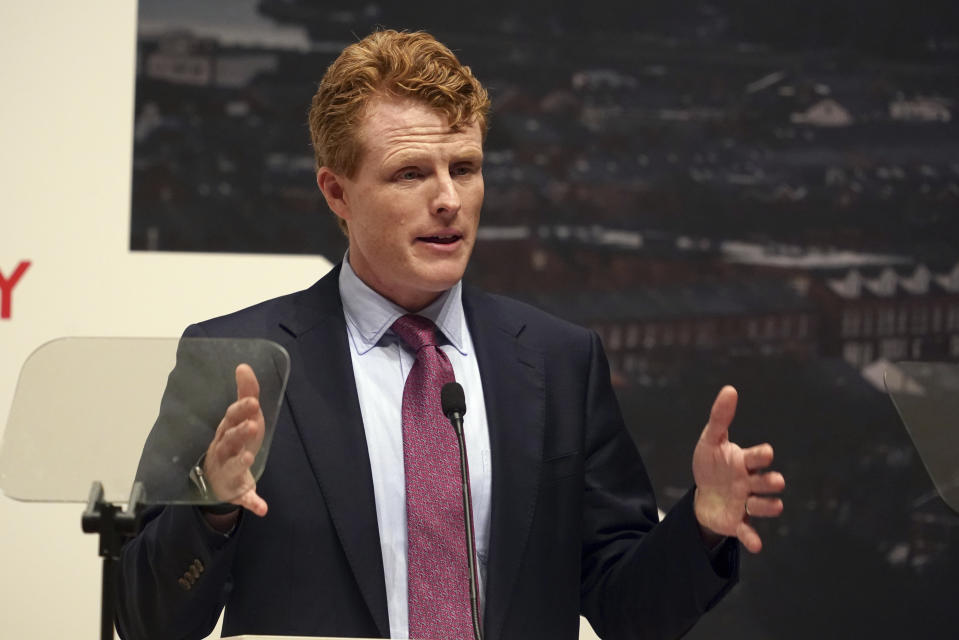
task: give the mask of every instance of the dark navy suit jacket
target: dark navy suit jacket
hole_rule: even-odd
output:
[[[576,638],[581,611],[604,638],[662,638],[680,636],[734,584],[738,569],[738,546],[732,540],[711,560],[700,538],[689,492],[659,525],[649,478],[626,430],[610,383],[608,365],[597,334],[548,315],[525,304],[464,287],[463,303],[482,377],[489,427],[492,464],[492,507],[484,624],[488,639]],[[247,513],[229,538],[212,531],[193,507],[168,507],[153,511],[143,532],[124,548],[120,572],[117,623],[123,638],[202,638],[211,631],[225,603],[223,635],[260,634],[389,637],[387,606],[370,467],[335,269],[309,289],[190,327],[185,336],[262,337],[281,343],[291,355],[291,373],[264,474],[256,487],[270,507],[263,519]],[[179,579],[191,572],[189,590]]]

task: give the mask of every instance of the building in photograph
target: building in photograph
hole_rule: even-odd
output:
[[[853,269],[840,276],[824,278],[813,285],[810,294],[821,311],[821,342],[823,355],[841,357],[851,365],[861,368],[877,360],[959,360],[959,262],[951,270],[936,272],[921,264],[907,270],[885,267],[872,274],[867,270]]]

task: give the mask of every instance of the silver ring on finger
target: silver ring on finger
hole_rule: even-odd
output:
[[[750,518],[751,514],[748,507],[748,496],[744,504],[745,515]]]

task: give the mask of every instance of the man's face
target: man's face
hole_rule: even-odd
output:
[[[352,179],[320,169],[317,180],[333,211],[349,223],[350,266],[367,285],[405,309],[412,311],[422,309],[462,277],[474,245],[484,193],[482,170],[482,137],[478,124],[452,132],[444,116],[422,103],[411,99],[379,98],[370,103],[357,135],[363,151],[358,169]]]

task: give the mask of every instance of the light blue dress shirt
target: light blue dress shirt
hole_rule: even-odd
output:
[[[390,330],[394,321],[407,312],[367,286],[350,267],[347,254],[343,261],[339,282],[351,351],[352,362],[371,465],[378,529],[383,560],[391,638],[408,638],[407,537],[402,428],[402,397],[406,379],[415,357]],[[464,387],[467,411],[464,420],[480,581],[481,603],[485,601],[485,593],[490,519],[491,467],[488,427],[480,374],[462,304],[462,284],[458,283],[426,308],[417,313],[436,323],[446,341],[440,347],[450,360],[456,380]]]

